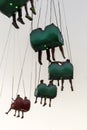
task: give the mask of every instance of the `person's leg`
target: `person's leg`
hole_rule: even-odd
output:
[[[43,106],[47,105],[46,104],[46,98],[44,98],[44,102]]]
[[[38,51],[38,61],[40,64],[41,65],[42,65],[42,61],[41,63],[42,57],[42,51]]]
[[[53,48],[55,47],[51,48],[52,58],[55,62],[55,48]]]
[[[36,98],[34,103],[37,103],[37,96]]]
[[[20,118],[24,118],[24,112],[22,110],[22,117]]]
[[[57,80],[58,82],[58,87],[59,85],[59,80]]]
[[[25,7],[26,16],[25,17],[30,20],[32,20],[32,17],[30,17],[28,12],[27,3],[23,6]]]
[[[64,51],[62,46],[59,46],[59,48],[64,59],[66,58],[64,54]]]
[[[16,112],[18,111],[15,110],[14,116],[16,116]]]
[[[19,25],[18,27],[16,20],[16,15],[17,14],[13,13],[12,17],[13,19],[13,23],[12,21],[13,26],[17,29],[19,29]]]
[[[31,9],[32,13],[36,15],[36,12],[34,6],[34,1],[32,0],[30,0],[31,6],[30,11]]]
[[[18,109],[18,113],[17,117],[20,117],[20,111]]]
[[[46,51],[47,56],[47,60],[50,62],[51,62],[50,57],[50,50],[48,48]]]
[[[8,111],[8,112],[5,113],[7,114],[11,111],[11,107]]]
[[[22,9],[20,7],[18,10],[18,19],[17,19],[21,24],[25,24],[22,18]]]
[[[63,83],[64,85],[64,80],[62,78],[61,83],[61,90],[62,92],[64,88]]]
[[[71,86],[71,90],[74,91],[73,89],[72,80],[73,79],[69,79],[70,84]]]
[[[49,100],[49,107],[51,107],[51,97]]]
[[[41,98],[40,104],[42,104],[42,99],[44,98]]]

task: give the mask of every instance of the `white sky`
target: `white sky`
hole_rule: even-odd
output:
[[[87,89],[87,75],[86,71],[87,71],[86,67],[87,62],[86,58],[87,52],[87,12],[87,1],[85,0],[64,0],[64,4],[65,8],[66,18],[69,34],[71,50],[74,68],[74,81],[73,79],[74,92],[71,92],[70,87],[70,85],[67,80],[64,85],[65,87],[63,92],[61,92],[60,86],[58,89],[58,93],[56,98],[52,100],[52,106],[53,107],[49,108],[48,103],[46,107],[42,107],[39,103],[40,101],[38,98],[38,103],[34,105],[35,96],[34,98],[35,80],[35,61],[37,61],[37,55],[32,49],[30,45],[29,38],[29,34],[31,31],[31,26],[30,21],[29,21],[25,18],[24,17],[24,11],[23,14],[24,22],[27,24],[23,25],[19,24],[20,30],[16,30],[11,24],[11,19],[10,19],[1,13],[0,14],[0,70],[0,85],[1,89],[3,87],[0,98],[0,129],[18,130],[22,130],[26,129],[27,130],[87,130],[87,93],[86,95]],[[9,108],[10,106],[12,94],[12,76],[14,76],[14,84],[13,97],[15,98],[17,91],[17,90],[20,74],[22,64],[27,43],[29,43],[29,44],[23,71],[23,78],[25,85],[26,94],[31,100],[31,108],[29,112],[25,113],[25,118],[23,119],[17,118],[13,116],[14,112],[13,109],[7,116],[5,113]],[[48,63],[46,60],[45,53],[43,53],[43,66],[42,66],[40,78],[44,78],[45,82],[49,83],[48,82],[48,76],[47,69]],[[44,28],[45,19],[44,14],[45,14],[44,10],[46,10],[46,3],[45,3],[48,0],[44,0],[42,7],[41,17],[39,26],[43,28]],[[37,7],[36,5],[37,14],[34,18],[34,28],[37,27],[38,13],[39,6]],[[63,59],[58,49],[55,50],[59,52],[57,52],[56,55],[57,60],[63,60]],[[19,90],[21,95],[24,97],[22,81],[20,84],[20,90]],[[1,61],[4,48],[7,40],[7,45],[4,53],[2,63]],[[62,13],[62,23],[64,27],[64,22],[63,11]],[[65,52],[66,58],[67,56],[67,52],[65,47],[64,45]],[[37,62],[37,70],[38,72],[39,65]],[[38,84],[38,73],[36,77],[37,82]],[[57,9],[57,0],[55,0],[56,7]],[[49,20],[45,23],[48,24],[50,23]],[[9,28],[10,28],[9,38],[8,36]],[[31,97],[30,94],[30,85],[31,87]],[[54,19],[51,19],[55,22],[54,16],[52,16]],[[38,0],[38,4],[40,4],[40,0]],[[47,13],[48,17],[51,14]],[[32,81],[31,78],[31,71],[32,73]],[[62,0],[60,0],[60,3],[62,3]]]

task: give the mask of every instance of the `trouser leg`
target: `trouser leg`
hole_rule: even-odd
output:
[[[62,92],[64,88],[63,83],[64,85],[64,80],[62,78],[61,83],[61,90]]]
[[[51,97],[49,100],[49,107],[51,107]]]
[[[38,61],[42,66],[42,60],[41,62],[42,58],[42,51],[38,51]]]
[[[34,1],[32,0],[30,0],[31,6],[30,11],[31,9],[32,13],[36,15],[35,9],[34,6]]]
[[[50,50],[48,48],[46,51],[47,56],[47,60],[50,62],[51,62],[50,57]]]
[[[20,7],[18,10],[18,19],[17,19],[21,24],[25,24],[22,18],[22,9]]]
[[[30,17],[28,12],[27,3],[26,3],[24,7],[25,7],[26,16],[25,17],[30,20],[32,20],[32,17]]]
[[[69,79],[69,80],[71,87],[72,92],[73,90],[72,79]]]
[[[62,46],[59,46],[59,48],[64,59],[65,59],[64,51]]]
[[[16,21],[16,13],[13,13],[12,17],[13,19],[13,23],[12,21],[13,26],[17,29],[19,28]]]
[[[55,48],[52,48],[51,51],[52,55],[52,59],[55,60]]]

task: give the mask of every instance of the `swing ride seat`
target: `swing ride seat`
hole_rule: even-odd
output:
[[[23,105],[23,99],[21,98],[19,98],[15,100],[14,101],[11,105],[11,109],[17,110],[21,110],[21,109]]]
[[[61,66],[56,62],[51,63],[48,67],[49,79],[52,80],[57,80],[61,78],[62,77],[61,70]]]
[[[57,87],[54,85],[49,85],[49,87],[46,85],[38,85],[40,86],[36,88],[35,91],[34,95],[37,97],[46,98],[44,97],[48,98],[52,98],[56,97],[57,93]]]
[[[47,93],[46,95],[47,91],[47,85],[45,84],[40,84],[40,86],[39,84],[35,90],[34,96],[44,98],[42,97],[46,97]]]
[[[19,8],[25,5],[26,2],[28,2],[28,0],[0,0],[0,11],[5,15],[8,17],[11,17],[13,13],[17,11],[18,9]]]
[[[53,99],[54,98],[57,96],[57,89],[56,85],[49,85],[47,88],[47,93],[46,97],[49,98]]]
[[[40,28],[38,28],[34,30],[30,33],[30,42],[33,49],[37,52],[37,51],[49,49],[55,47],[62,46],[64,43],[63,37],[58,27],[57,26],[56,27],[53,23],[45,27],[45,29],[43,30]]]
[[[26,112],[30,110],[31,103],[30,100],[26,99],[23,100],[23,105],[21,111]]]
[[[63,65],[59,65],[57,62],[53,62],[53,63],[49,65],[48,69],[49,77],[50,80],[54,80],[67,79],[73,79],[73,65],[70,63],[64,62]]]

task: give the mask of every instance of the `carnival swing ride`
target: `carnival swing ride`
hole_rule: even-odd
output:
[[[71,91],[73,91],[72,78],[73,80],[73,69],[72,58],[71,54],[69,38],[68,31],[66,23],[65,19],[65,26],[64,27],[62,22],[65,18],[66,20],[65,15],[64,14],[62,19],[62,12],[66,13],[64,11],[63,1],[57,0],[35,0],[37,1],[30,0],[31,4],[31,5],[30,9],[32,13],[32,17],[29,15],[27,7],[29,5],[29,1],[27,0],[22,1],[20,0],[1,0],[0,3],[0,9],[1,13],[5,15],[9,18],[12,17],[14,21],[10,24],[13,26],[13,33],[11,29],[10,30],[8,36],[9,37],[14,37],[14,35],[17,35],[17,39],[13,38],[16,43],[17,40],[18,41],[17,45],[19,49],[19,41],[23,39],[18,39],[18,36],[21,35],[20,31],[23,30],[18,26],[17,21],[18,20],[21,24],[25,24],[22,17],[23,17],[22,12],[24,11],[23,6],[26,12],[25,17],[29,19],[30,22],[27,27],[32,29],[26,29],[25,31],[21,33],[23,33],[28,34],[26,39],[28,39],[28,41],[27,45],[21,44],[23,45],[20,44],[23,52],[22,61],[20,60],[15,62],[16,58],[19,57],[21,51],[20,50],[18,51],[18,55],[16,55],[17,51],[17,49],[15,53],[15,43],[14,43],[13,48],[12,55],[13,53],[12,62],[12,69],[12,100],[10,108],[6,113],[7,115],[13,108],[15,111],[14,117],[15,116],[17,111],[18,113],[17,117],[20,117],[20,112],[22,112],[22,119],[24,116],[24,112],[26,112],[30,110],[31,106],[31,100],[30,102],[31,94],[31,90],[35,91],[33,92],[35,97],[35,104],[37,103],[37,99],[40,98],[41,99],[40,104],[42,104],[42,99],[44,99],[43,107],[47,104],[45,99],[49,99],[49,107],[51,107],[51,100],[55,98],[56,98],[58,89],[57,86],[60,86],[59,80],[60,82],[61,80],[61,91],[65,90],[64,89],[64,82],[65,80],[69,80],[71,87]],[[14,41],[9,41],[12,39],[8,38],[7,39],[7,40],[3,50],[1,59],[0,64],[0,68],[1,68],[5,56],[6,50],[7,48],[7,58],[5,59],[8,59],[8,55],[9,49],[8,41],[13,42]],[[26,81],[29,85],[30,82],[29,89],[29,100],[27,97],[25,83],[26,85]],[[23,88],[22,95],[24,95],[24,99],[20,96],[21,90],[20,92],[20,88]],[[17,68],[14,66],[17,66],[17,62],[18,61],[19,62],[20,61],[21,67]],[[16,97],[14,100],[13,95],[13,94],[16,90]],[[66,61],[60,61],[61,55],[64,60]],[[64,48],[65,43],[66,45],[66,51]],[[19,87],[16,87],[14,92],[14,86],[18,86]],[[3,84],[1,88],[1,94],[2,92]],[[16,16],[18,16],[18,19],[16,21]],[[29,71],[25,69],[29,67]],[[18,82],[18,85],[14,82],[14,81]],[[4,74],[6,70],[6,65],[5,67]],[[16,75],[15,77],[15,70],[17,74]],[[32,77],[35,79],[32,81]],[[28,30],[28,32],[26,33],[26,32],[26,30]],[[27,77],[23,75],[26,75],[27,73]],[[33,88],[31,86],[36,86]],[[44,81],[45,79],[47,81],[45,82]],[[18,34],[14,34],[14,32],[16,33]],[[6,60],[6,64],[7,66],[7,62]],[[18,73],[17,69],[19,69]],[[26,70],[26,74],[24,70]],[[4,79],[5,78],[3,78],[2,83]],[[21,41],[23,42],[27,41],[25,40],[26,41]],[[21,38],[23,38],[22,35]],[[66,52],[67,54],[64,53]],[[29,63],[28,61],[29,58]],[[48,86],[47,83],[48,81]]]

